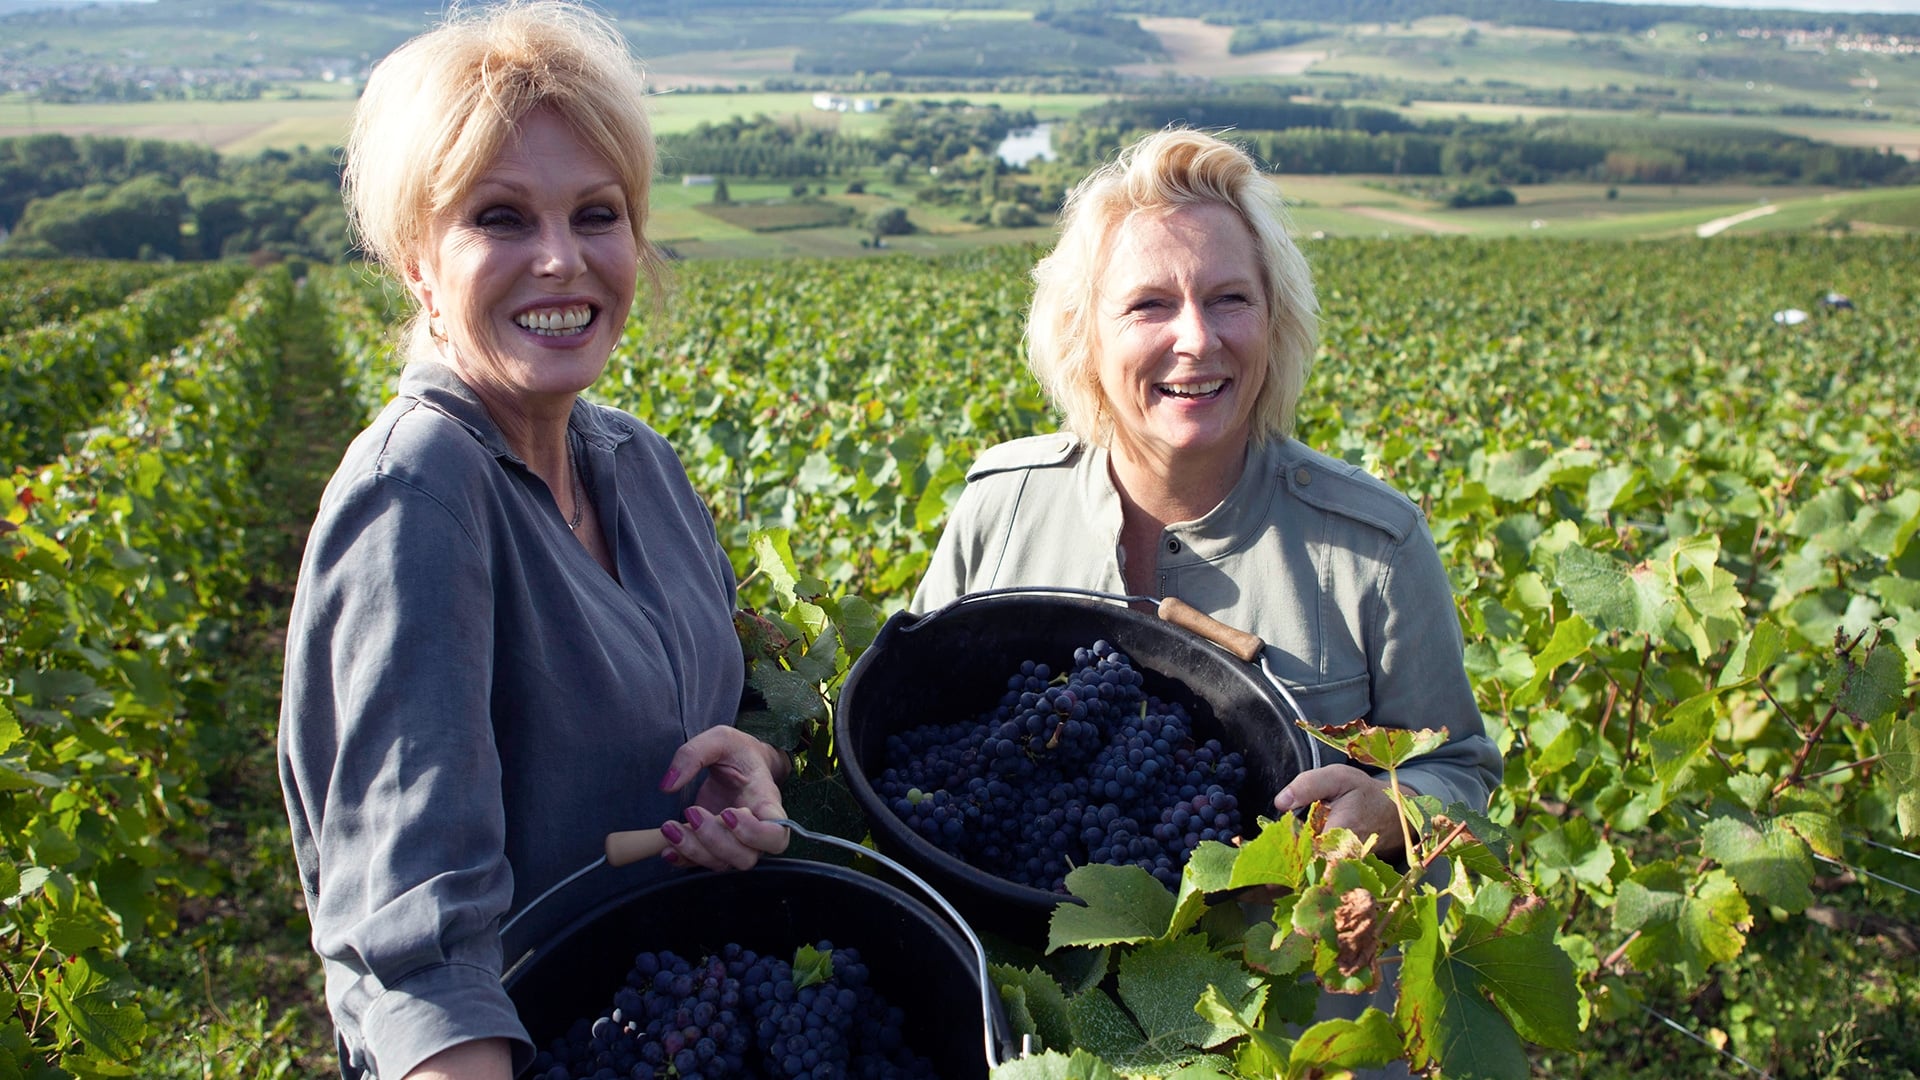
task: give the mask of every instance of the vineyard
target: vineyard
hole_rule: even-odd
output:
[[[1433,240],[1316,242],[1308,248],[1324,303],[1323,344],[1300,411],[1302,441],[1382,475],[1422,504],[1452,577],[1475,690],[1507,771],[1485,817],[1415,805],[1430,856],[1457,864],[1451,908],[1380,860],[1285,822],[1195,868],[1178,897],[1117,882],[1096,912],[1149,930],[1055,929],[1070,944],[1106,949],[1116,993],[1027,957],[994,969],[1015,1021],[1060,1055],[1007,1068],[1007,1075],[1305,1075],[1406,1054],[1451,1076],[1920,1076],[1920,716],[1920,276],[1911,239],[1804,237],[1622,244]],[[392,389],[395,289],[366,271],[14,265],[0,274],[0,461],[0,899],[0,1078],[325,1076],[331,1051],[272,768],[281,629],[304,528],[340,448]],[[749,657],[768,709],[742,721],[803,753],[794,816],[858,833],[835,794],[825,729],[838,684],[884,614],[906,603],[975,453],[1053,423],[1018,360],[1031,249],[942,259],[683,264],[659,315],[642,305],[596,394],[659,428],[708,499],[750,604],[794,632]],[[1357,889],[1380,901],[1377,941],[1398,948],[1403,1011],[1304,1038],[1286,1031],[1295,972],[1342,982],[1334,906]],[[1223,935],[1205,896],[1253,881],[1291,894],[1244,938]],[[1144,996],[1143,974],[1176,990]]]

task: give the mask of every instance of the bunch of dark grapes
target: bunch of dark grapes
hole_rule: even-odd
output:
[[[903,822],[941,849],[1002,879],[1061,893],[1069,870],[1090,863],[1141,866],[1170,888],[1177,886],[1183,865],[1201,841],[1230,839],[1240,832],[1239,793],[1247,774],[1243,757],[1212,740],[1195,741],[1192,720],[1182,705],[1149,695],[1130,659],[1103,640],[1075,651],[1071,670],[1056,676],[1046,664],[1023,661],[997,707],[973,720],[922,726],[891,734],[877,791]]]
[[[913,1053],[902,1041],[904,1014],[875,993],[856,948],[835,949],[825,940],[814,947],[830,961],[831,975],[813,982],[797,978],[793,964],[731,944],[695,964],[669,951],[639,953],[609,1011],[592,1020],[581,1020],[533,1061],[532,1080],[722,1080],[726,1078],[855,1077],[864,1080],[919,1080],[936,1076],[931,1062]]]

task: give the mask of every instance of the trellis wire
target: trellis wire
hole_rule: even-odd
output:
[[[1715,1045],[1709,1040],[1700,1035],[1671,1018],[1641,1003],[1639,1007],[1645,1012],[1675,1031],[1723,1056],[1731,1059],[1747,1069],[1750,1074],[1760,1077],[1764,1080],[1772,1080],[1771,1074],[1757,1067],[1732,1051]]]

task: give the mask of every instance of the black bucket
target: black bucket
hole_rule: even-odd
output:
[[[1005,1020],[985,1014],[976,953],[954,928],[912,896],[868,874],[835,865],[800,860],[766,859],[751,871],[734,873],[688,872],[638,888],[581,917],[514,966],[502,981],[537,1049],[546,1050],[580,1018],[591,1019],[607,1009],[639,951],[671,950],[695,962],[730,943],[790,961],[797,947],[827,939],[837,947],[857,947],[878,993],[905,1012],[905,1044],[932,1061],[946,1080],[976,1080],[989,1074],[985,1037],[990,1022],[1000,1037]]]
[[[1073,650],[1103,638],[1128,655],[1145,677],[1146,692],[1188,708],[1198,739],[1213,738],[1244,755],[1249,772],[1240,799],[1247,825],[1304,766],[1306,736],[1292,723],[1295,713],[1260,670],[1192,632],[1122,604],[1048,593],[1012,591],[966,597],[924,617],[901,613],[890,618],[850,672],[839,696],[834,734],[852,794],[868,821],[878,848],[921,875],[960,911],[971,925],[1025,945],[1043,945],[1053,908],[1072,898],[995,877],[936,847],[900,820],[872,784],[885,769],[887,736],[915,726],[973,718],[995,707],[1021,661],[1045,662],[1057,671],[1070,670]]]

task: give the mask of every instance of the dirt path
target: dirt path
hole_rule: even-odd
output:
[[[1696,235],[1701,238],[1708,238],[1746,221],[1776,213],[1781,208],[1776,204],[1769,204],[1704,223],[1696,228]]]
[[[1382,221],[1424,230],[1435,235],[1458,235],[1471,233],[1472,229],[1456,224],[1444,222],[1410,213],[1372,206],[1351,205],[1339,208],[1345,211]]]

